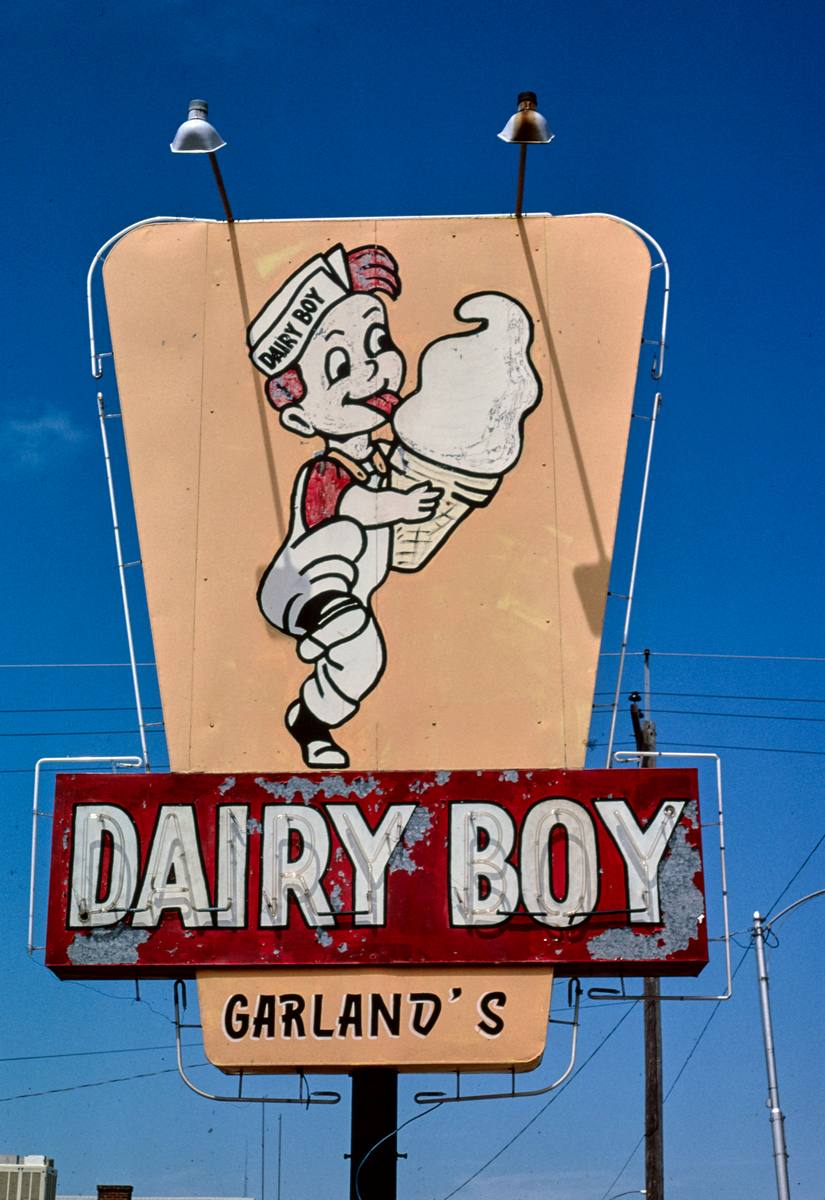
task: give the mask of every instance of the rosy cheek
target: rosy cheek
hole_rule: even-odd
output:
[[[404,367],[404,361],[398,353],[393,353],[388,356],[388,360],[384,369],[387,382],[393,386],[397,386],[403,373]]]

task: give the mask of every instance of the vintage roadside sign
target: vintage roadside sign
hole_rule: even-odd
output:
[[[562,974],[694,974],[708,961],[696,771],[510,771],[385,772],[326,775],[59,776],[57,781],[46,962],[61,977],[189,976],[204,969],[486,966],[493,988],[495,967],[545,965]]]
[[[611,217],[379,218],[314,221],[148,222],[117,241],[103,266],[106,300],[172,775],[57,777],[46,962],[62,978],[197,977],[207,1056],[225,1071],[388,1067],[530,1069],[543,1052],[553,974],[696,974],[708,961],[697,781],[693,771],[583,771],[650,269],[645,241]]]
[[[546,768],[583,766],[649,278],[650,258],[644,241],[617,219],[531,215],[517,222],[509,217],[370,218],[346,220],[150,223],[125,235],[106,257],[104,283],[171,766],[174,772],[491,769],[514,762]]]
[[[199,1009],[207,1058],[227,1073],[301,1069],[346,1070],[365,1067],[390,1067],[412,1070],[490,1069],[496,1063],[521,1072],[538,1066],[545,1048],[553,971],[533,968],[499,968],[495,973],[437,968],[398,971],[388,967],[320,972],[283,968],[261,972],[213,971],[198,974]]]

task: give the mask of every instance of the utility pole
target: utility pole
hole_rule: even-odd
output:
[[[278,1116],[278,1150],[277,1173],[277,1200],[281,1200],[282,1155],[282,1115]]]
[[[261,1103],[261,1162],[260,1185],[260,1200],[265,1200],[265,1127],[266,1105]]]
[[[386,1068],[363,1068],[352,1072],[352,1099],[350,1165],[350,1200],[396,1200],[397,1190],[397,1071]]]
[[[789,1200],[788,1155],[784,1130],[784,1117],[780,1104],[778,1081],[770,1001],[768,965],[765,950],[765,941],[774,924],[796,909],[816,898],[825,896],[825,888],[820,888],[796,900],[769,919],[763,919],[759,911],[755,912],[752,932],[756,955],[757,973],[768,1086],[768,1100],[776,1181],[777,1200]]]
[[[660,985],[658,977],[645,977],[644,982],[645,1115],[645,1194],[649,1200],[664,1200],[663,1086]],[[630,711],[637,751],[656,751],[656,727],[638,706],[642,696],[637,692],[630,695]],[[646,705],[649,713],[650,695],[649,650],[644,651]],[[655,768],[655,757],[642,757],[639,762],[642,768]]]
[[[754,913],[753,939],[755,948],[765,1056],[768,1082],[768,1097],[777,1193],[778,1200],[789,1200],[788,1158],[784,1130],[784,1117],[780,1104],[769,994],[769,978],[764,946],[765,931],[759,911]]]

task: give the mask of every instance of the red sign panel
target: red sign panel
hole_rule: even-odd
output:
[[[561,974],[695,974],[708,962],[696,771],[664,770],[395,772],[288,775],[64,775],[57,778],[46,962],[61,977],[186,976],[206,967],[547,964]]]

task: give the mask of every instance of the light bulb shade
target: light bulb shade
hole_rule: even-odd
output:
[[[545,118],[535,110],[526,110],[518,112],[511,117],[503,129],[497,136],[504,141],[511,143],[548,143],[556,136],[549,130]]]
[[[504,128],[497,136],[508,143],[549,143],[555,136],[549,129],[545,118],[536,110],[536,93],[524,92],[518,96],[518,110],[508,121]]]
[[[227,145],[217,131],[206,118],[208,110],[207,102],[200,100],[191,100],[189,106],[188,119],[180,126],[170,146],[172,153],[212,153]]]

